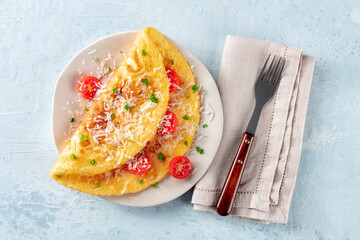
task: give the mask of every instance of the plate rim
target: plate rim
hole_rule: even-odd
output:
[[[54,120],[55,104],[55,98],[61,77],[77,57],[83,53],[86,49],[98,43],[107,39],[123,35],[134,34],[139,31],[133,30],[135,31],[128,31],[120,32],[108,35],[103,37],[88,44],[76,53],[68,62],[60,73],[55,83],[52,100],[51,123],[52,136],[54,144],[59,155],[61,152],[56,143],[55,136]],[[217,150],[220,144],[222,138],[223,130],[224,119],[223,112],[223,108],[220,93],[217,84],[215,80],[205,65],[189,51],[184,47],[166,35],[163,34],[176,48],[182,55],[184,52],[196,61],[203,66],[207,74],[211,77],[211,81],[214,86],[220,100],[219,105],[219,111],[220,123],[220,132],[218,140],[216,144],[216,150]],[[136,204],[120,203],[112,200],[111,197],[119,197],[122,195],[94,195],[112,203],[125,206],[138,207],[150,207],[160,205],[172,201],[176,199],[184,194],[197,184],[206,173],[213,161],[216,155],[216,151],[207,167],[205,171],[200,177],[200,178],[184,191],[182,191],[174,196],[170,199],[168,199],[157,201],[151,204]],[[189,64],[189,60],[185,58],[187,61]],[[164,178],[169,174],[167,173]],[[146,189],[143,190],[139,192],[145,191]],[[131,194],[137,194],[135,193],[128,193]]]

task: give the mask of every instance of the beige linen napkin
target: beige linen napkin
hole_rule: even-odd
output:
[[[314,65],[314,58],[302,55],[302,49],[284,46],[273,42],[268,42],[232,36],[228,36],[225,44],[219,76],[218,85],[224,111],[224,124],[222,140],[212,164],[205,175],[197,184],[194,190],[192,201],[195,209],[216,212],[215,206],[235,154],[248,123],[255,105],[254,86],[257,77],[269,53],[284,57],[286,62],[279,87],[273,99],[267,103],[263,109],[256,132],[253,144],[236,198],[233,209],[229,216],[266,223],[273,222],[287,223],[289,209],[300,158],[305,119]]]

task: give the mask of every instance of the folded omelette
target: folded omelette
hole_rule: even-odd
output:
[[[160,181],[167,173],[170,160],[175,157],[184,155],[192,145],[200,119],[200,103],[194,76],[188,63],[179,51],[157,30],[147,27],[139,32],[127,58],[116,71],[99,97],[94,103],[55,164],[50,174],[57,182],[70,188],[90,194],[99,195],[116,195],[140,191]],[[140,175],[135,175],[127,171],[124,164],[133,158],[139,152],[148,155],[151,161],[151,169]],[[174,133],[162,135],[156,132],[161,120],[167,110],[173,112],[179,121]],[[179,85],[176,91],[169,93],[169,83],[165,69],[171,69],[176,72],[179,77]],[[100,124],[94,119],[101,119],[106,128],[99,132],[95,126]],[[148,96],[154,92],[158,100],[157,105],[149,101]],[[123,111],[124,105],[130,102],[135,106],[129,111]],[[145,88],[138,84],[145,76],[149,83]],[[122,93],[121,98],[112,94],[115,87]],[[96,165],[90,164],[91,159],[96,159]],[[115,118],[119,123],[115,125],[111,124]],[[87,140],[81,142],[82,136],[86,136]],[[109,112],[115,113],[113,120]],[[72,158],[72,154],[76,154],[76,159]],[[147,54],[142,54],[144,49]],[[161,152],[162,157],[158,158]]]

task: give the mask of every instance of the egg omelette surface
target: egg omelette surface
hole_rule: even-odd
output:
[[[141,30],[139,34],[152,43],[161,55],[162,59],[162,65],[166,68],[174,70],[179,76],[179,86],[177,90],[169,94],[167,109],[175,114],[178,120],[178,125],[173,133],[164,135],[156,133],[152,139],[147,142],[146,146],[139,151],[149,156],[151,160],[151,169],[140,175],[135,175],[127,171],[124,165],[116,167],[108,171],[103,171],[102,173],[90,175],[78,174],[57,176],[53,176],[58,182],[70,188],[90,194],[99,195],[120,195],[126,193],[137,192],[157,183],[168,173],[168,167],[170,160],[175,157],[184,155],[191,146],[199,124],[200,118],[200,114],[199,110],[200,106],[199,95],[194,76],[190,67],[186,60],[182,55],[160,32],[153,28],[148,27]],[[159,159],[159,152],[164,156]],[[185,114],[188,118],[184,118]]]
[[[92,176],[115,168],[125,163],[137,153],[145,147],[146,143],[154,137],[158,126],[167,108],[169,96],[169,83],[161,55],[153,43],[145,36],[144,32],[139,32],[127,57],[117,69],[87,113],[60,155],[51,171],[51,175],[55,180],[59,180],[58,176],[75,175],[85,175]],[[149,82],[145,88],[141,82],[145,77]],[[89,163],[93,159],[97,162],[96,166]]]

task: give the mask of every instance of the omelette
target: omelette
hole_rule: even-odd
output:
[[[51,171],[51,176],[57,180],[57,175],[95,175],[115,168],[125,163],[143,148],[155,135],[157,127],[167,108],[169,96],[169,83],[161,55],[153,43],[141,31],[137,36],[133,45],[127,57],[117,69],[87,113],[60,155]],[[147,79],[148,83],[145,87],[141,80]],[[93,160],[97,162],[93,165],[89,163]]]
[[[176,90],[169,93],[169,82],[164,85],[168,94],[166,99],[166,94],[162,92],[158,94],[166,103],[165,111],[170,111],[175,114],[178,121],[175,131],[170,134],[162,134],[156,130],[161,123],[161,118],[164,117],[165,109],[156,109],[157,113],[162,117],[142,127],[141,136],[145,130],[153,133],[152,137],[145,142],[147,143],[140,148],[141,144],[125,145],[134,150],[127,154],[128,158],[118,161],[122,163],[131,161],[135,155],[143,154],[149,156],[151,163],[150,169],[141,175],[136,175],[129,172],[124,164],[118,164],[114,167],[107,169],[102,168],[95,171],[91,174],[84,174],[85,171],[76,169],[70,174],[62,173],[60,178],[55,171],[52,176],[57,182],[70,188],[90,194],[97,195],[119,195],[133,192],[137,192],[157,183],[169,172],[169,161],[175,157],[184,155],[190,149],[200,121],[200,104],[198,90],[192,70],[186,60],[182,55],[160,32],[153,28],[148,27],[141,30],[138,34],[132,50],[136,52],[135,47],[140,35],[148,45],[155,48],[154,53],[159,53],[161,60],[161,70],[170,69],[176,72],[179,78],[179,82]],[[141,125],[144,120],[144,116],[131,119]],[[117,115],[118,119],[124,122],[131,121],[124,115]],[[155,80],[160,81],[160,77],[157,79],[152,78],[150,82]],[[77,130],[74,135],[82,135]],[[118,72],[124,64],[122,64],[116,72]],[[159,68],[159,63],[153,63]],[[107,89],[112,90],[113,85]],[[66,154],[72,153],[70,149]],[[97,157],[95,152],[92,157]],[[155,132],[153,129],[155,121]],[[94,109],[94,105],[89,112]],[[97,147],[101,148],[101,144]]]

